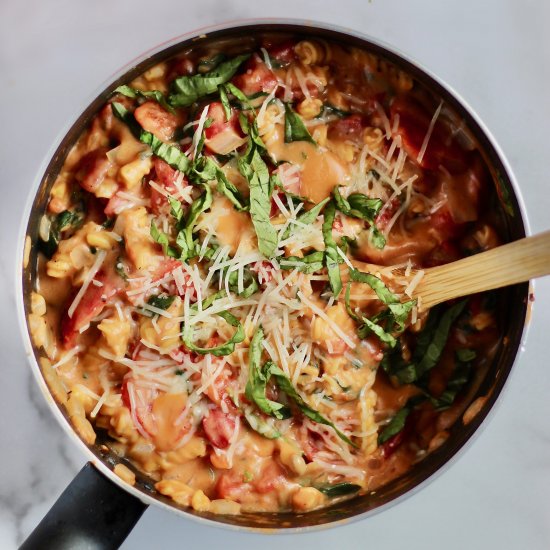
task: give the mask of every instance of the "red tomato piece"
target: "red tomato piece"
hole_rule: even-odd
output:
[[[178,124],[178,120],[175,115],[167,111],[154,101],[147,101],[135,109],[134,114],[136,120],[141,125],[143,129],[153,134],[163,141],[169,141],[172,137]]]
[[[239,502],[245,494],[250,492],[250,484],[244,482],[242,476],[233,471],[228,471],[221,475],[216,485],[216,493],[219,498],[227,498]]]
[[[250,270],[258,274],[258,282],[261,284],[266,284],[272,280],[274,271],[274,268],[271,262],[264,260],[255,262],[250,268]]]
[[[295,50],[295,42],[288,40],[275,45],[267,46],[266,50],[271,58],[274,59],[280,63],[287,64],[292,62],[296,60],[297,56]]]
[[[249,96],[260,92],[271,93],[278,83],[277,79],[275,75],[258,55],[253,55],[247,62],[244,67],[244,73],[234,77],[232,81],[245,95]]]
[[[466,224],[455,222],[447,206],[442,206],[430,216],[430,224],[436,237],[439,242],[443,242],[458,238],[465,232]]]
[[[285,482],[284,470],[275,461],[271,461],[263,468],[260,476],[255,480],[253,484],[257,492],[261,494],[265,494],[274,490],[279,486]]]
[[[380,448],[380,453],[383,458],[388,458],[395,453],[397,449],[401,446],[405,438],[405,431],[404,429],[399,432],[386,441]]]
[[[354,141],[360,140],[362,137],[363,130],[365,126],[364,124],[363,117],[359,114],[354,114],[338,120],[330,124],[328,132],[330,139],[335,139],[343,141],[349,140]]]
[[[77,179],[79,179],[81,187],[88,192],[94,193],[103,182],[108,172],[112,165],[106,155],[107,149],[101,147],[88,153],[80,160],[79,167],[77,174]]]
[[[429,129],[433,114],[428,112],[420,103],[410,98],[397,97],[390,106],[390,111],[392,119],[399,115],[399,124],[396,133],[401,136],[403,147],[411,159],[416,162],[424,169],[435,170],[441,165],[445,166],[449,171],[458,173],[464,171],[467,166],[468,154],[454,140],[450,132],[438,119],[435,123],[422,159],[418,160],[424,141]]]
[[[153,163],[154,171],[150,179],[151,179],[171,195],[177,194],[178,188],[175,182],[179,180],[182,187],[188,186],[188,182],[181,172],[174,169],[164,161],[157,157],[153,157]],[[151,207],[154,213],[158,214],[169,209],[169,205],[167,197],[156,189],[151,186]]]
[[[232,109],[230,118],[227,121],[225,110],[220,102],[214,102],[209,105],[207,117],[213,120],[209,127],[204,129],[205,140],[205,147],[215,154],[227,154],[239,147],[244,143],[244,136],[241,129],[237,112]]]
[[[89,324],[91,320],[102,312],[107,302],[124,288],[124,283],[122,279],[115,274],[107,274],[102,270],[95,276],[95,280],[103,284],[100,287],[93,284],[89,285],[73,313],[71,318],[66,310],[61,321],[61,338],[64,349],[68,349],[74,346],[80,329]],[[74,295],[70,302],[73,303]]]
[[[210,411],[209,416],[203,419],[202,424],[206,436],[212,445],[218,448],[223,449],[227,448],[235,429],[235,421],[233,416],[225,413],[220,409],[217,408]]]

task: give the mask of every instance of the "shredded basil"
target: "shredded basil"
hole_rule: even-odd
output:
[[[226,55],[222,53],[218,53],[210,58],[204,59],[199,61],[197,68],[199,73],[205,73],[214,69],[221,63],[226,60]]]
[[[227,61],[222,62],[213,69],[204,74],[196,74],[192,76],[181,76],[173,81],[171,87],[173,92],[168,98],[168,103],[174,107],[185,107],[192,104],[202,97],[214,93],[218,90],[218,86],[227,82],[232,78],[241,64],[249,58],[249,54],[241,55]]]
[[[231,117],[231,106],[226,92],[224,86],[220,85],[218,89],[220,96],[220,101],[223,107],[226,119],[228,123]]]
[[[450,407],[454,402],[456,397],[469,381],[472,369],[471,361],[476,358],[476,354],[473,350],[467,349],[460,349],[455,351],[455,364],[453,372],[447,383],[445,390],[437,398],[432,396],[430,399],[436,410],[441,411]]]
[[[449,332],[454,322],[464,310],[467,300],[463,300],[446,309],[441,305],[431,309],[425,326],[418,336],[415,349],[410,362],[405,362],[402,357],[400,346],[396,346],[395,351],[385,354],[381,364],[382,368],[400,384],[409,384],[419,381],[438,363],[448,338]]]
[[[321,270],[324,268],[324,252],[320,251],[314,251],[302,257],[294,256],[288,256],[279,260],[279,265],[282,270],[293,270],[295,269],[306,274],[311,274]]]
[[[244,329],[238,319],[230,313],[225,311],[215,313],[220,317],[225,320],[228,324],[236,329],[231,338],[224,343],[210,348],[201,347],[194,344],[192,340],[193,327],[183,325],[183,331],[182,340],[186,347],[190,350],[203,355],[210,354],[220,357],[233,353],[236,344],[244,341],[245,335]],[[221,291],[202,301],[202,307],[203,311],[209,307],[214,301],[225,296],[225,291]],[[198,309],[196,303],[191,307],[195,312]]]
[[[397,434],[402,431],[405,426],[406,421],[412,409],[408,402],[404,407],[399,410],[378,436],[378,444],[380,445],[384,443]]]
[[[270,181],[269,172],[265,163],[262,159],[256,145],[250,140],[249,147],[250,151],[238,160],[239,169],[242,175],[247,179],[250,189],[250,205],[249,210],[252,221],[258,240],[258,249],[265,257],[269,258],[273,256],[278,244],[277,234],[270,221],[272,187]]]
[[[330,421],[320,413],[309,406],[303,399],[296,390],[289,379],[280,368],[273,364],[272,364],[269,370],[269,372],[275,379],[280,389],[289,397],[294,401],[303,414],[315,422],[332,427],[336,433],[340,438],[351,446],[356,447],[356,444],[354,443]]]
[[[190,159],[176,146],[165,143],[159,139],[153,134],[142,129],[135,119],[134,115],[121,104],[117,102],[112,102],[111,107],[114,115],[125,123],[136,137],[143,143],[150,146],[153,154],[165,161],[173,168],[182,172],[187,173],[191,165]]]
[[[196,243],[193,237],[193,231],[199,217],[202,213],[209,209],[212,203],[212,193],[210,188],[207,184],[203,184],[204,191],[190,206],[185,216],[180,218],[177,225],[178,233],[176,239],[176,244],[180,247],[181,251],[179,259],[186,260],[196,255],[197,249]]]
[[[358,492],[361,488],[360,485],[344,482],[340,483],[321,485],[314,487],[326,496],[332,498],[354,494]]]
[[[266,397],[266,389],[272,369],[275,366],[270,361],[261,369],[261,360],[263,352],[263,345],[264,333],[262,327],[258,327],[253,336],[249,349],[249,377],[245,391],[246,396],[250,401],[255,403],[261,411],[278,419],[288,418],[290,415],[290,410],[280,403],[271,400]]]
[[[50,227],[48,240],[40,242],[40,249],[49,259],[53,256],[57,249],[60,241],[62,232],[69,229],[76,229],[82,226],[85,214],[83,209],[78,209],[74,211],[66,210],[56,215],[50,222]]]
[[[164,255],[169,257],[176,258],[179,256],[178,251],[172,246],[170,244],[168,235],[160,230],[158,228],[153,220],[151,220],[150,234],[154,241],[161,245],[163,250]]]
[[[322,201],[309,210],[302,213],[296,218],[298,223],[305,225],[309,225],[315,222],[315,221],[329,200],[331,199],[327,198]],[[299,225],[289,224],[282,236],[282,240],[289,238],[293,233]]]
[[[342,284],[339,265],[340,261],[339,255],[337,251],[337,246],[332,234],[332,229],[336,211],[335,204],[331,201],[326,205],[324,212],[324,221],[322,227],[322,232],[325,244],[324,261],[328,274],[329,283],[331,287],[334,297],[338,296],[342,289]]]
[[[158,295],[156,296],[152,296],[148,299],[147,303],[150,305],[159,309],[166,310],[171,306],[175,299],[175,296],[167,295]]]
[[[155,101],[165,109],[171,113],[175,113],[175,111],[168,103],[164,95],[161,91],[157,90],[148,91],[144,91],[125,85],[121,85],[114,90],[113,93],[119,93],[127,97],[134,99],[138,98],[151,99]]]
[[[307,129],[299,115],[294,111],[289,103],[285,103],[285,125],[284,129],[285,143],[288,143],[296,141],[306,141],[316,145],[316,143]]]
[[[194,178],[204,182],[217,181],[217,189],[219,193],[227,197],[238,211],[245,211],[248,207],[247,203],[233,183],[229,181],[225,174],[212,158],[203,156],[196,160],[191,169],[190,174],[191,178]]]
[[[243,412],[246,420],[250,427],[255,431],[264,437],[268,439],[276,439],[282,436],[281,432],[258,415],[253,413],[246,409]]]
[[[371,236],[371,240],[374,245],[380,249],[384,248],[386,241],[384,236],[376,226],[375,219],[383,205],[382,200],[377,198],[373,199],[361,193],[352,193],[346,199],[341,194],[338,185],[333,189],[333,195],[338,209],[344,214],[348,216],[364,220],[368,222],[370,226]]]

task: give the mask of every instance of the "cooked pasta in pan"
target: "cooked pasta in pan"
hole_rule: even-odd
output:
[[[414,293],[424,270],[499,245],[498,227],[487,205],[494,195],[491,178],[475,143],[448,106],[425,92],[406,72],[372,53],[335,43],[298,39],[274,42],[267,40],[256,51],[185,53],[153,67],[132,82],[118,87],[71,151],[53,187],[40,227],[38,278],[28,319],[35,346],[43,349],[42,370],[53,394],[63,405],[84,442],[93,444],[99,429],[109,434],[109,446],[124,460],[115,470],[126,481],[133,484],[137,468],[155,480],[155,490],[196,511],[231,514],[249,511],[311,510],[341,499],[373,491],[401,475],[445,441],[454,422],[463,415],[471,398],[477,374],[491,358],[499,338],[491,295],[479,295],[426,310]],[[408,284],[403,282],[413,268],[417,274]]]

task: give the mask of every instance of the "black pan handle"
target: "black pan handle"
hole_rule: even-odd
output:
[[[61,495],[40,523],[21,546],[19,550],[117,550],[129,534],[148,506],[112,482],[95,468],[91,463],[87,463]]]

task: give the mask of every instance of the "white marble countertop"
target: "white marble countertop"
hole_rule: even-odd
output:
[[[315,19],[358,29],[406,51],[453,86],[470,103],[492,131],[511,164],[521,185],[533,233],[550,227],[549,155],[547,132],[550,127],[550,4],[544,0],[367,0],[300,2],[293,0],[231,0],[86,1],[82,0],[1,0],[0,5],[0,184],[5,196],[0,202],[0,278],[1,338],[0,357],[1,373],[0,428],[2,479],[0,486],[0,549],[15,548],[42,517],[85,460],[57,424],[38,391],[25,360],[15,316],[13,281],[16,240],[23,206],[38,169],[53,140],[94,89],[129,60],[162,41],[201,26],[244,17],[288,16]],[[412,498],[368,520],[314,534],[285,536],[251,535],[204,527],[156,509],[149,509],[122,548],[131,549],[185,547],[200,540],[208,548],[240,549],[244,547],[317,549],[378,547],[386,550],[399,549],[547,549],[550,545],[550,372],[547,347],[550,322],[550,278],[536,284],[536,301],[527,342],[495,414],[483,434],[444,475]]]

